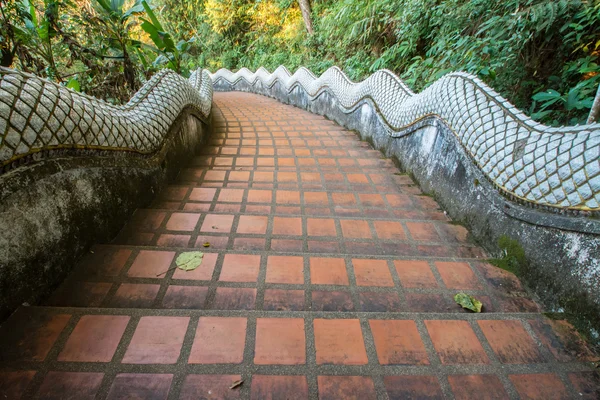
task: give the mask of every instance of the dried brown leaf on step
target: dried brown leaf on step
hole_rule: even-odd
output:
[[[177,267],[182,270],[187,271],[195,270],[202,262],[203,257],[204,253],[196,251],[191,252],[186,252],[182,253],[177,257],[176,262]]]
[[[469,295],[464,293],[459,293],[454,296],[455,302],[460,305],[464,308],[472,311],[476,313],[480,313],[483,305],[480,301]]]
[[[234,389],[241,386],[244,382],[243,380],[238,380],[234,382],[233,383],[229,388],[231,389]]]

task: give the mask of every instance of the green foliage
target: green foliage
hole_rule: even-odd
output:
[[[489,260],[490,264],[515,274],[518,275],[523,273],[527,267],[528,263],[524,250],[517,241],[505,235],[504,235],[499,238],[498,244],[501,250],[501,257]]]

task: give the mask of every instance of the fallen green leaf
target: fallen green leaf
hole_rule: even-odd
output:
[[[469,295],[464,293],[459,293],[454,296],[454,301],[463,307],[463,308],[468,309],[476,313],[480,313],[482,309],[482,304],[480,301]]]
[[[194,252],[186,252],[182,253],[177,257],[176,262],[177,267],[185,271],[190,271],[195,269],[201,264],[204,254],[205,253],[196,251]]]

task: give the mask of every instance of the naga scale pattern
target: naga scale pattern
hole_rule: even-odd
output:
[[[115,106],[93,97],[82,94],[36,76],[5,68],[0,68],[0,168],[24,157],[41,151],[64,148],[129,151],[148,155],[159,150],[169,129],[184,108],[192,107],[201,118],[208,119],[212,104],[212,82],[207,71],[196,70],[187,80],[171,70],[163,70],[154,75],[132,98],[125,106]]]
[[[430,117],[439,118],[453,131],[457,139],[478,167],[504,194],[534,205],[566,210],[600,211],[600,124],[556,128],[537,123],[525,115],[478,78],[464,73],[449,73],[418,94],[414,94],[393,72],[385,70],[378,71],[360,83],[354,83],[337,67],[330,68],[318,78],[305,68],[300,68],[293,75],[284,67],[279,67],[272,74],[262,67],[254,73],[245,68],[235,73],[223,68],[210,76],[215,84],[223,81],[235,87],[242,80],[252,86],[259,84],[270,90],[278,81],[290,93],[299,85],[313,101],[325,90],[334,95],[341,110],[349,114],[370,99],[374,104],[378,115],[387,127],[392,138],[408,134],[417,122]]]

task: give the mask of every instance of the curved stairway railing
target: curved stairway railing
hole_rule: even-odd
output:
[[[533,121],[479,79],[466,73],[449,73],[418,94],[414,94],[393,72],[385,70],[377,71],[362,82],[354,83],[337,67],[330,68],[318,78],[305,68],[299,68],[293,75],[281,65],[272,74],[262,67],[254,73],[245,68],[235,73],[222,69],[211,75],[215,86],[223,83],[236,87],[241,81],[253,87],[260,85],[270,90],[277,82],[289,93],[298,88],[302,88],[311,101],[328,91],[337,101],[338,108],[345,113],[353,112],[366,101],[371,101],[392,137],[400,137],[414,132],[421,122],[429,118],[439,119],[447,125],[475,164],[502,194],[530,205],[553,209],[592,212],[600,212],[600,124],[582,126],[553,128]]]
[[[57,149],[113,150],[133,152],[141,154],[151,154],[159,150],[169,129],[183,110],[190,106],[201,119],[208,120],[212,104],[212,82],[207,71],[196,70],[188,80],[170,70],[163,70],[157,73],[123,106],[115,106],[93,97],[73,91],[57,84],[26,73],[0,67],[0,172],[22,158]]]

